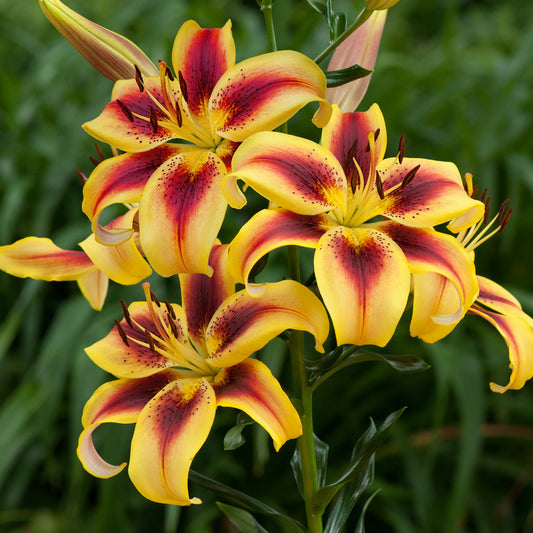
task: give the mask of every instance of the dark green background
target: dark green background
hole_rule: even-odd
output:
[[[373,417],[378,421],[397,408],[409,406],[377,458],[375,488],[382,488],[366,514],[367,533],[488,532],[514,533],[533,530],[533,389],[530,383],[521,391],[497,395],[490,392],[488,382],[506,383],[509,372],[506,346],[497,333],[478,319],[468,317],[447,339],[430,346],[409,337],[407,315],[387,351],[420,355],[433,367],[418,375],[402,375],[379,363],[357,365],[331,379],[316,394],[316,431],[330,446],[332,475],[348,460],[352,445]],[[521,1],[402,0],[389,13],[376,70],[362,109],[377,101],[385,114],[391,156],[402,132],[406,135],[407,155],[454,161],[462,172],[472,172],[481,187],[488,187],[493,209],[510,197],[514,211],[508,228],[477,251],[478,272],[496,280],[518,295],[528,313],[533,311],[533,281],[530,274],[533,176],[532,88],[533,84],[533,4]],[[141,289],[112,286],[103,312],[93,312],[72,283],[50,283],[0,276],[0,531],[23,533],[177,531],[191,533],[229,531],[210,494],[192,485],[192,494],[202,496],[206,504],[181,511],[143,500],[124,473],[109,481],[96,480],[84,471],[75,456],[82,406],[106,376],[83,354],[83,348],[102,337],[121,314],[118,300],[142,299]],[[74,248],[91,230],[80,208],[82,194],[75,168],[90,173],[94,143],[79,125],[97,115],[108,99],[112,84],[89,66],[54,29],[41,12],[37,0],[0,0],[0,246],[29,235],[52,237],[60,246]],[[261,13],[253,0],[71,0],[70,6],[92,19],[134,40],[152,59],[168,59],[176,30],[191,17],[204,26],[221,26],[231,17],[239,59],[269,50]],[[221,408],[213,433],[193,464],[197,470],[302,517],[302,511],[288,465],[293,442],[276,455],[261,429],[245,428],[246,445],[234,452],[223,452],[222,438],[235,421],[235,411]],[[279,48],[295,48],[315,57],[327,43],[327,26],[304,0],[278,0],[274,7]],[[129,427],[105,427],[97,436],[103,456],[121,462],[128,454]],[[265,355],[290,390],[283,341],[275,341]],[[289,126],[316,139],[319,132],[308,124],[313,109],[306,109]],[[230,239],[247,215],[230,210],[222,235]],[[170,300],[178,298],[177,281],[152,282]],[[352,19],[360,4],[354,1],[333,3]],[[283,257],[282,253],[271,263],[274,277]],[[279,531],[279,523],[263,522],[270,531]]]

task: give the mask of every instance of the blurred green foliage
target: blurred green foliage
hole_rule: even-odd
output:
[[[369,362],[349,368],[320,387],[316,394],[316,433],[330,445],[331,468],[340,470],[371,416],[378,421],[397,408],[408,407],[377,458],[375,488],[382,488],[365,513],[367,533],[527,532],[533,530],[533,391],[530,383],[523,391],[494,395],[487,382],[505,383],[509,375],[506,345],[494,330],[468,316],[448,338],[432,346],[409,338],[407,316],[387,351],[421,355],[433,368],[415,376],[396,373],[384,363]],[[389,12],[377,66],[362,108],[377,100],[387,120],[390,154],[402,133],[406,134],[407,155],[455,161],[462,172],[472,171],[481,188],[488,187],[494,210],[508,196],[514,209],[509,228],[477,251],[478,271],[513,290],[528,312],[533,312],[533,282],[530,275],[533,177],[533,4],[517,0],[440,0],[403,0]],[[0,531],[41,533],[178,531],[188,533],[232,531],[220,514],[211,494],[193,485],[190,490],[207,504],[187,509],[168,508],[142,499],[124,473],[110,480],[95,480],[83,470],[75,455],[83,404],[106,377],[83,353],[83,348],[105,335],[120,312],[118,301],[142,298],[140,288],[111,287],[103,312],[93,312],[72,283],[48,283],[0,276]],[[29,235],[49,236],[61,246],[73,248],[91,229],[80,210],[81,190],[75,169],[90,173],[94,144],[79,125],[97,115],[110,96],[111,83],[92,69],[46,20],[36,0],[0,0],[0,246]],[[168,59],[175,33],[183,21],[192,17],[204,26],[221,26],[231,16],[239,60],[267,50],[269,44],[255,0],[70,0],[69,5],[86,16],[134,40],[152,59]],[[254,426],[243,431],[248,443],[235,451],[223,452],[223,435],[235,422],[235,411],[221,409],[214,430],[193,464],[195,469],[302,518],[302,509],[288,468],[293,442],[274,455],[266,434]],[[274,11],[279,47],[299,49],[313,57],[327,45],[328,29],[304,0],[277,0]],[[97,446],[110,462],[127,459],[131,427],[105,427],[97,434]],[[271,344],[264,356],[287,384],[283,341]],[[228,242],[247,215],[230,210],[222,235]],[[305,110],[289,127],[318,139],[308,123],[312,110]],[[338,1],[335,8],[353,17],[361,2]],[[168,291],[168,299],[178,298],[175,280],[156,281]],[[279,523],[263,523],[270,531],[279,531]],[[357,515],[347,530],[355,529]]]

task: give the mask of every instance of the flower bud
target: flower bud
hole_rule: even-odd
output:
[[[129,79],[135,77],[135,64],[143,74],[149,76],[157,76],[159,71],[141,49],[124,37],[105,28],[89,20],[66,6],[60,0],[39,0],[42,10],[50,21],[56,28],[78,51],[86,60],[102,74],[114,82],[120,79]]]
[[[385,10],[395,5],[399,0],[365,0],[366,8],[369,11]]]
[[[368,70],[373,70],[376,60],[387,12],[383,11],[373,12],[370,18],[366,21],[338,46],[333,55],[328,66],[328,71],[340,70],[357,64]],[[364,77],[337,87],[327,88],[326,99],[332,104],[337,104],[342,112],[353,112],[364,97],[371,79],[371,74]]]

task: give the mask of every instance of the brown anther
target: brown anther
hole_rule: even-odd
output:
[[[119,322],[115,319],[114,322],[120,336],[124,344],[129,347],[129,345],[127,337],[124,331]]]
[[[174,81],[174,76],[172,72],[168,66],[166,66],[165,70],[165,74],[168,78],[170,81]]]
[[[99,165],[98,164],[101,162],[99,160],[92,156],[89,157],[89,158],[91,162],[92,162],[95,167]]]
[[[95,144],[95,148],[100,162],[104,161],[106,157],[105,156],[100,146],[96,143]]]
[[[151,290],[150,292],[150,296],[152,301],[159,307],[161,307],[161,303],[160,302],[156,296]]]
[[[178,77],[180,89],[183,98],[186,103],[188,103],[188,91],[186,82],[181,71],[178,71]]]
[[[376,188],[379,196],[382,200],[386,197],[385,196],[383,188],[383,184],[380,176],[378,171],[376,169],[375,180]]]
[[[176,119],[179,127],[181,128],[183,123],[181,110],[178,104],[176,102],[176,109],[175,107],[176,113]]]
[[[88,179],[88,178],[85,173],[81,170],[80,169],[76,169],[76,173],[77,173],[80,179],[82,186],[85,185],[85,184]]]
[[[138,66],[136,64],[135,66],[135,80],[141,93],[144,91],[144,82],[142,74]]]
[[[405,134],[401,134],[399,142],[398,155],[398,160],[399,164],[402,164],[405,153]]]
[[[165,299],[164,303],[167,309],[167,311],[170,317],[175,320],[176,319],[176,315],[174,310],[171,304],[166,300]]]
[[[481,193],[478,198],[479,201],[484,202],[488,192],[487,188],[485,188]]]
[[[374,141],[377,141],[378,138],[380,133],[380,128],[377,128],[374,133]]]
[[[414,178],[420,167],[420,165],[417,165],[408,171],[404,178],[402,183],[401,186],[402,189],[406,187]]]
[[[179,339],[180,336],[176,325],[174,321],[175,320],[169,319],[169,324],[174,338]]]
[[[477,184],[476,183],[473,187],[472,191],[471,198],[476,198],[479,190],[479,188]],[[465,183],[465,191],[467,187]]]
[[[485,203],[485,208],[484,213],[483,224],[486,224],[488,220],[489,213],[490,207],[490,197],[487,197],[487,199]]]
[[[500,221],[500,227],[498,231],[500,234],[506,227],[510,219],[513,209],[511,208],[503,215]]]
[[[120,299],[120,303],[123,311],[123,315],[125,320],[130,327],[133,328],[133,323],[128,309],[124,301]]]
[[[152,352],[152,353],[156,353],[156,351],[154,341],[150,332],[151,331],[146,330],[144,331],[146,339],[149,345],[149,347]]]
[[[155,108],[151,106],[150,107],[150,125],[151,123],[153,133],[156,134],[158,130],[158,122]]]
[[[137,232],[139,231],[139,216],[138,209],[134,216],[132,223],[132,229]]]
[[[131,111],[130,110],[124,103],[117,99],[116,102],[119,106],[122,112],[130,122],[134,122],[134,117]]]

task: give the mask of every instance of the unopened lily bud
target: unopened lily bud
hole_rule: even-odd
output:
[[[78,51],[86,60],[102,74],[114,82],[120,79],[129,79],[135,77],[135,65],[145,76],[157,76],[159,71],[139,47],[124,37],[101,26],[80,15],[58,0],[39,0],[42,10],[50,21],[56,28]]]
[[[382,10],[373,13],[368,19],[343,42],[338,47],[333,54],[328,67],[328,71],[335,71],[358,65],[368,70],[373,70],[376,61],[387,12]],[[337,87],[327,88],[326,98],[332,104],[336,104],[344,112],[353,112],[358,107],[366,92],[371,78],[371,74]]]
[[[366,8],[367,10],[372,11],[384,10],[388,9],[396,4],[400,0],[365,0]]]

